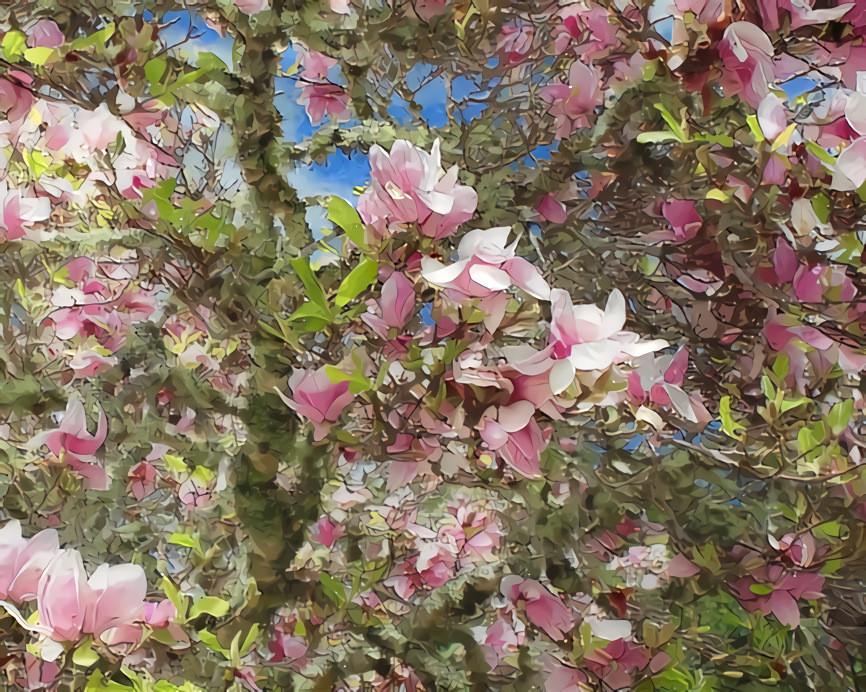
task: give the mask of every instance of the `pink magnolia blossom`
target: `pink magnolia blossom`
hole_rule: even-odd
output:
[[[696,17],[698,22],[705,25],[709,25],[713,24],[721,19],[725,12],[725,0],[675,0],[676,9],[681,13],[692,12]]]
[[[501,60],[504,65],[516,65],[524,61],[528,56],[532,48],[533,39],[535,35],[535,28],[532,24],[520,20],[508,22],[502,26],[501,33],[497,39],[497,53],[501,56]]]
[[[552,432],[550,428],[543,430],[533,416],[535,409],[529,401],[522,401],[510,406],[492,407],[485,413],[479,428],[479,433],[488,448],[493,451],[509,466],[524,476],[535,479],[541,475],[540,464],[540,455],[546,449]]]
[[[434,17],[442,15],[447,12],[449,6],[450,0],[417,0],[414,5],[414,10],[422,20],[429,22]]]
[[[300,47],[298,51],[300,63],[303,69],[300,76],[304,79],[313,82],[323,81],[327,80],[329,70],[337,65],[337,60],[320,52]]]
[[[549,654],[545,654],[542,658],[543,663],[544,687],[545,692],[583,692],[588,681],[586,673],[574,667],[565,664]]]
[[[527,618],[554,640],[563,640],[565,636],[575,625],[574,612],[564,604],[561,599],[550,592],[546,587],[536,580],[532,579],[524,579],[517,575],[510,575],[503,578],[500,587],[501,593],[510,601],[515,604],[523,602]]]
[[[296,635],[290,636],[283,632],[277,631],[274,638],[267,646],[273,655],[269,661],[272,663],[292,663],[304,659],[308,650],[308,646],[304,638]]]
[[[332,12],[343,15],[347,15],[351,13],[351,0],[329,0],[329,6]]]
[[[805,599],[813,600],[823,598],[822,589],[825,579],[822,575],[810,572],[798,571],[786,571],[781,565],[773,565],[753,570],[752,574],[737,581],[733,586],[734,595],[745,609],[751,612],[759,611],[765,614],[772,614],[783,624],[794,628],[800,625],[800,614],[798,601]]]
[[[832,167],[833,176],[831,189],[843,191],[850,191],[859,189],[866,181],[866,135],[856,139],[839,154],[835,163]]]
[[[560,201],[552,194],[546,194],[535,207],[535,210],[547,221],[558,224],[564,223],[567,219],[567,209],[564,203]]]
[[[39,616],[38,628],[57,642],[76,642],[88,633],[110,646],[122,645],[127,649],[138,645],[143,634],[142,623],[147,621],[154,627],[166,626],[175,613],[173,605],[145,604],[147,584],[143,569],[138,565],[127,564],[113,565],[100,565],[88,579],[80,553],[75,550],[66,549],[58,552],[45,567],[38,582],[36,597]]]
[[[24,237],[33,226],[48,219],[51,213],[51,201],[46,197],[35,197],[24,191],[14,188],[9,188],[6,182],[0,182],[0,210],[2,214],[0,221],[0,228],[3,232],[3,240],[15,240]]]
[[[671,198],[662,203],[662,214],[671,227],[672,231],[650,234],[653,239],[674,242],[685,242],[695,237],[702,226],[703,221],[696,209],[695,201]]]
[[[606,688],[614,690],[631,689],[633,682],[633,672],[643,670],[650,661],[650,656],[645,647],[628,642],[623,639],[618,639],[611,642],[603,648],[590,651],[584,656],[588,668],[603,681]],[[664,653],[665,659],[660,659],[656,672],[662,669],[670,659]]]
[[[0,572],[0,599],[9,599],[16,602],[30,601],[36,597],[38,583],[42,573],[47,565],[59,552],[58,533],[53,529],[46,529],[27,539],[22,537],[20,521],[10,520],[0,530],[0,565],[4,566]]]
[[[607,8],[592,2],[588,3],[576,2],[561,7],[557,12],[562,21],[554,30],[555,41],[554,49],[557,54],[563,54],[571,47],[577,55],[584,55],[589,58],[603,52],[607,48],[616,46],[620,43],[616,35],[616,26],[610,22],[611,13]]]
[[[354,397],[348,390],[348,381],[334,383],[329,377],[324,368],[317,370],[295,369],[288,382],[293,397],[289,398],[280,393],[281,399],[300,416],[311,421],[314,427],[314,439],[321,442],[328,433],[330,424],[337,421],[345,408],[351,403]]]
[[[177,614],[176,606],[169,599],[165,599],[158,602],[145,601],[143,605],[143,621],[153,628],[162,628],[166,627],[173,621]]]
[[[81,556],[78,551],[66,549],[59,552],[42,573],[37,590],[37,607],[39,612],[40,624],[46,631],[49,637],[57,641],[78,641],[86,632],[86,613],[93,600],[93,592],[87,582],[87,576]]]
[[[405,140],[397,140],[388,153],[376,144],[370,149],[371,179],[370,187],[358,199],[357,209],[363,221],[371,226],[379,236],[390,235],[401,225],[417,223],[421,234],[438,239],[452,235],[459,225],[473,217],[479,196],[471,187],[458,184],[458,171],[455,165],[446,173],[442,172],[439,139],[429,153]]]
[[[84,631],[98,637],[108,645],[127,644],[139,644],[142,634],[140,622],[144,617],[144,600],[147,590],[147,579],[141,566],[130,564],[109,565],[101,564],[94,572],[88,581],[90,599],[87,605]]]
[[[559,139],[568,138],[576,129],[589,125],[589,115],[602,101],[602,94],[599,88],[599,77],[593,69],[579,60],[575,60],[570,69],[567,84],[554,84],[543,87],[540,92],[540,98],[550,104],[548,111],[555,119],[555,137]]]
[[[27,45],[31,47],[45,47],[54,48],[62,44],[66,39],[55,21],[48,19],[41,19],[34,24],[28,31]]]
[[[29,449],[36,449],[45,444],[55,456],[85,478],[86,486],[95,489],[106,489],[108,484],[107,476],[94,455],[102,447],[107,435],[107,419],[103,410],[98,405],[98,421],[95,433],[88,433],[86,415],[82,402],[77,398],[71,398],[69,402],[58,429],[45,431],[35,436],[28,444]]]
[[[477,298],[485,298],[499,294],[512,286],[520,288],[533,297],[545,300],[550,296],[550,288],[536,267],[527,260],[516,255],[517,239],[507,246],[507,240],[511,230],[509,227],[498,227],[485,230],[481,229],[472,230],[464,235],[457,248],[457,261],[447,266],[435,259],[426,257],[422,260],[422,276],[430,283],[446,290],[447,295],[456,302]]]
[[[622,330],[625,324],[625,300],[620,290],[613,290],[603,311],[594,305],[573,305],[569,294],[561,289],[552,289],[551,294],[551,312],[550,343],[553,347],[553,357],[558,360],[550,375],[551,388],[555,394],[563,391],[573,382],[576,371],[604,370],[614,365],[658,350],[668,345],[664,340],[642,341],[637,333]]]
[[[740,21],[731,24],[726,28],[722,39],[719,43],[719,52],[724,64],[725,70],[723,81],[727,88],[738,93],[752,108],[757,108],[769,92],[769,86],[774,80],[773,61],[774,49],[769,37],[758,27],[748,22]]]
[[[378,302],[378,314],[370,310],[362,315],[362,319],[378,334],[384,338],[388,338],[388,332],[392,329],[402,329],[413,312],[416,305],[416,296],[413,282],[401,272],[393,272],[382,286],[380,298]]]
[[[298,98],[298,104],[303,105],[312,124],[317,125],[324,119],[325,115],[331,116],[335,122],[346,122],[350,117],[348,106],[350,97],[343,87],[330,83],[307,83],[299,82],[295,86],[302,90]]]
[[[258,13],[269,7],[268,0],[235,0],[235,3],[238,9],[243,13],[250,16]]]

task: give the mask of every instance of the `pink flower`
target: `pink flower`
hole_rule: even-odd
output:
[[[481,646],[484,653],[485,660],[493,670],[509,656],[517,653],[525,638],[525,626],[519,620],[509,621],[501,618],[488,628],[472,628],[476,640]]]
[[[393,329],[401,330],[415,309],[416,299],[413,282],[402,273],[395,271],[383,284],[378,304],[380,316],[370,311],[362,315],[362,319],[384,338],[388,338],[388,330]]]
[[[311,533],[319,542],[329,548],[333,546],[334,542],[346,534],[341,525],[332,523],[328,516],[322,516],[317,523],[313,525]]]
[[[0,226],[5,232],[3,236],[5,240],[15,240],[24,237],[34,224],[47,220],[51,213],[51,201],[46,197],[34,197],[27,193],[15,188],[10,189],[5,181],[0,183],[0,212],[3,216],[0,220]]]
[[[535,409],[529,401],[521,401],[514,404],[497,408],[492,407],[485,413],[479,428],[481,438],[491,450],[509,466],[524,476],[530,478],[536,478],[541,475],[540,464],[540,455],[546,449],[552,432],[550,428],[543,430],[533,416]]]
[[[607,688],[616,690],[632,688],[632,671],[641,670],[646,667],[650,660],[649,654],[644,647],[627,642],[623,639],[618,639],[610,642],[604,649],[595,649],[585,654],[585,660],[589,669],[601,679]],[[659,670],[664,667],[670,658],[659,660]]]
[[[31,47],[45,47],[54,48],[64,43],[65,39],[63,34],[56,23],[52,20],[48,19],[41,19],[34,24],[28,31],[27,45]]]
[[[129,484],[128,488],[132,493],[136,500],[140,501],[155,492],[156,486],[157,471],[155,467],[147,461],[143,461],[130,470],[128,474]]]
[[[235,0],[235,3],[238,9],[243,13],[249,16],[259,13],[268,7],[268,0]]]
[[[417,0],[414,6],[415,11],[422,20],[429,22],[433,17],[442,15],[447,11],[449,4],[449,0]]]
[[[4,566],[0,572],[0,599],[9,599],[16,602],[30,601],[36,597],[38,583],[44,569],[60,550],[57,532],[52,529],[43,530],[27,540],[22,537],[20,521],[10,520],[0,530],[0,565]]]
[[[464,235],[457,248],[457,261],[447,266],[432,258],[426,257],[422,259],[422,276],[430,283],[446,290],[449,297],[456,302],[477,298],[485,298],[499,294],[512,286],[519,287],[531,296],[544,300],[550,296],[550,288],[536,267],[525,259],[516,256],[517,240],[506,246],[511,229],[507,227],[472,230]]]
[[[523,600],[526,614],[529,620],[555,640],[563,640],[565,636],[575,625],[573,612],[565,605],[561,599],[553,594],[539,582],[533,579],[523,579],[517,575],[509,575],[501,579],[500,592],[515,605]]]
[[[107,419],[103,410],[97,406],[98,420],[96,432],[92,434],[87,431],[87,422],[85,410],[80,400],[72,397],[68,403],[59,427],[54,430],[45,431],[35,436],[28,444],[29,449],[36,449],[45,444],[55,456],[85,478],[88,487],[96,489],[107,489],[107,477],[104,469],[100,466],[94,455],[103,444],[107,435]]]
[[[574,2],[567,5],[558,10],[557,15],[562,19],[562,23],[554,28],[555,43],[554,48],[556,54],[564,54],[571,46],[577,55],[583,55],[588,58],[602,52],[607,48],[620,44],[616,35],[616,26],[610,22],[611,13],[607,8],[590,2],[588,7],[583,3]]]
[[[146,601],[143,605],[143,619],[151,628],[164,628],[177,616],[177,610],[174,604],[168,599],[157,602]]]
[[[832,168],[833,176],[831,189],[843,191],[851,191],[859,189],[866,181],[866,135],[856,139],[841,152]]]
[[[664,340],[642,341],[638,334],[623,330],[625,322],[625,299],[620,291],[614,290],[610,295],[603,311],[594,305],[573,305],[569,294],[561,289],[552,289],[551,294],[551,314],[550,343],[553,347],[553,357],[559,360],[551,371],[550,380],[552,391],[557,394],[565,390],[574,380],[575,371],[605,370],[615,364],[626,362],[633,358],[656,351],[668,345]]]
[[[268,662],[275,663],[290,663],[304,658],[308,650],[308,646],[303,637],[297,636],[289,636],[283,632],[277,631],[273,641],[269,643],[268,648],[274,654]]]
[[[373,227],[379,236],[390,235],[401,225],[417,223],[421,234],[438,239],[452,235],[459,225],[472,218],[477,206],[478,194],[470,187],[458,184],[458,171],[455,165],[446,173],[442,172],[439,139],[429,153],[405,140],[396,140],[388,154],[376,144],[372,147],[369,155],[372,177],[370,186],[360,197],[357,208],[362,220]]]
[[[497,39],[497,53],[501,55],[501,60],[504,65],[516,65],[525,60],[531,51],[535,30],[533,25],[520,20],[509,22],[502,26],[501,33]]]
[[[588,116],[602,101],[602,95],[599,86],[599,77],[593,69],[579,60],[575,60],[569,71],[568,83],[548,85],[540,89],[540,97],[550,105],[548,111],[555,119],[556,130],[555,137],[561,139],[569,137],[571,133],[580,127],[590,125]]]
[[[822,589],[825,579],[822,575],[801,571],[787,571],[779,565],[773,565],[755,570],[750,575],[739,580],[733,585],[734,595],[745,609],[751,612],[759,611],[765,614],[774,614],[781,624],[796,628],[800,623],[799,600],[806,599],[813,600],[823,598]]]
[[[567,218],[567,210],[565,205],[552,194],[546,194],[535,207],[535,210],[546,220],[552,223],[560,224],[565,222]]]
[[[695,237],[702,225],[702,219],[696,209],[695,201],[670,198],[662,204],[662,214],[671,226],[673,233],[672,242],[684,242]]]
[[[99,638],[108,645],[125,644],[138,644],[143,634],[139,623],[144,617],[144,600],[147,590],[147,579],[141,566],[130,564],[108,565],[102,564],[94,572],[88,582],[90,593],[83,630]]]
[[[775,78],[773,67],[774,49],[769,37],[758,27],[748,22],[740,21],[731,24],[726,28],[722,39],[719,43],[719,52],[724,64],[723,82],[727,88],[738,93],[752,108],[758,108],[761,102],[769,93],[769,85]]]
[[[298,50],[300,63],[302,66],[303,70],[300,76],[306,80],[314,82],[323,81],[327,80],[329,70],[337,65],[337,60],[317,51],[301,48]]]
[[[323,120],[326,114],[332,116],[335,122],[344,122],[350,118],[348,109],[349,95],[343,87],[330,83],[309,83],[297,82],[296,87],[302,89],[297,102],[304,106],[312,125],[317,125]]]
[[[37,607],[39,612],[40,624],[46,631],[49,637],[57,641],[78,641],[85,632],[87,607],[93,602],[93,593],[87,582],[87,577],[81,556],[77,551],[67,549],[59,552],[42,573],[37,590]]]
[[[337,14],[347,15],[351,13],[351,4],[350,0],[329,0],[329,4],[331,11]]]
[[[725,4],[724,0],[675,0],[676,7],[682,13],[691,12],[696,15],[697,20],[702,24],[707,25],[713,24],[721,18],[724,13],[725,8]]]
[[[288,383],[292,393],[292,399],[280,394],[284,402],[300,416],[311,421],[314,427],[314,439],[319,442],[327,435],[330,426],[325,424],[336,422],[344,410],[352,401],[355,396],[348,391],[348,381],[333,383],[324,368],[317,370],[307,370],[295,369]]]

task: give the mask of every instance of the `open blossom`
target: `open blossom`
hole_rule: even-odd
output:
[[[548,111],[555,119],[556,129],[555,136],[560,139],[568,138],[573,131],[580,127],[590,125],[588,116],[602,101],[602,94],[599,88],[599,77],[593,68],[576,59],[569,70],[568,80],[567,84],[554,84],[543,87],[540,92],[541,99],[550,104]]]
[[[806,599],[819,599],[823,597],[822,590],[825,578],[819,574],[797,570],[788,571],[779,565],[770,565],[753,571],[750,575],[739,580],[733,586],[734,594],[743,607],[750,612],[758,611],[767,614],[772,614],[784,625],[798,627],[800,623],[799,601]]]
[[[51,211],[51,201],[46,197],[36,197],[23,190],[9,187],[4,180],[0,185],[0,226],[5,240],[15,240],[24,237],[34,224],[44,221],[49,218]]]
[[[541,473],[540,465],[541,454],[547,447],[551,434],[551,429],[543,430],[534,417],[535,408],[529,401],[521,401],[509,406],[492,407],[485,413],[478,432],[488,448],[493,451],[509,466],[524,476],[531,478],[539,477]]]
[[[572,382],[576,371],[604,370],[614,365],[658,350],[667,346],[667,342],[660,340],[643,341],[636,333],[622,330],[625,324],[625,300],[620,290],[613,290],[603,311],[595,305],[573,305],[569,294],[561,289],[552,289],[551,294],[551,314],[550,342],[553,347],[553,357],[559,360],[550,373],[551,387],[554,393],[563,392]]]
[[[143,570],[138,564],[99,565],[89,579],[80,554],[77,550],[66,549],[58,552],[44,568],[38,582],[36,597],[39,615],[38,628],[54,640],[60,642],[75,642],[89,633],[109,646],[139,644],[143,633],[142,623],[146,622],[153,627],[165,627],[175,615],[175,608],[168,600],[157,604],[144,602],[148,584]]]
[[[29,601],[36,597],[38,583],[42,573],[47,565],[59,552],[58,533],[52,529],[43,530],[29,539],[22,538],[20,521],[10,520],[0,530],[0,563],[3,567],[0,571],[0,599],[7,599],[17,602]]]
[[[362,315],[362,319],[382,337],[386,339],[389,329],[402,329],[415,309],[416,299],[413,282],[401,272],[395,272],[383,283],[378,304],[378,314],[372,310]]]
[[[331,423],[336,422],[354,397],[348,390],[348,382],[332,382],[324,368],[317,370],[308,370],[296,369],[289,379],[288,383],[292,394],[291,398],[279,394],[286,404],[300,416],[311,421],[314,427],[314,440],[321,441],[327,434]]]
[[[393,233],[398,225],[417,223],[422,234],[437,239],[452,235],[459,225],[472,218],[477,206],[478,195],[471,187],[458,184],[458,171],[455,165],[445,173],[441,167],[440,142],[436,141],[429,153],[405,140],[397,140],[388,153],[376,144],[370,149],[371,184],[358,200],[357,210],[364,222],[372,226],[378,235],[383,236]]]
[[[450,0],[417,0],[414,5],[414,10],[422,20],[429,21],[434,17],[444,14],[448,9]]]
[[[758,108],[762,101],[769,94],[769,86],[774,80],[773,61],[774,49],[769,37],[758,27],[748,22],[740,21],[731,24],[726,28],[722,39],[719,44],[719,51],[726,71],[722,82],[733,91],[737,92],[752,108]]]
[[[31,47],[48,47],[53,48],[60,45],[65,41],[64,36],[56,22],[50,19],[39,19],[28,31],[27,45]]]
[[[554,640],[562,640],[575,624],[574,614],[561,599],[549,591],[546,587],[536,580],[532,579],[524,579],[517,575],[510,575],[503,578],[499,588],[504,597],[515,604],[523,602],[527,618]]]
[[[58,429],[44,431],[33,438],[28,444],[30,449],[36,449],[45,444],[57,458],[71,466],[73,470],[85,478],[88,486],[95,489],[105,489],[107,485],[107,476],[94,455],[102,447],[107,435],[107,419],[103,410],[98,407],[98,418],[97,429],[93,434],[87,431],[87,419],[83,404],[78,398],[71,398],[69,402]]]
[[[545,300],[550,296],[550,288],[537,268],[527,260],[516,255],[517,239],[507,246],[507,240],[511,230],[508,226],[488,229],[476,229],[465,234],[457,247],[457,261],[447,266],[435,259],[427,257],[422,259],[422,276],[430,283],[446,290],[446,295],[455,302],[478,298],[497,298],[513,285],[534,297]],[[493,301],[490,312],[500,312],[491,321],[496,326],[504,315],[505,301]],[[483,300],[481,307],[485,307]]]
[[[298,104],[303,105],[312,124],[316,125],[320,123],[326,115],[333,117],[335,122],[346,122],[350,117],[348,106],[350,98],[344,87],[330,83],[307,83],[299,82],[295,86],[302,90],[298,98]]]

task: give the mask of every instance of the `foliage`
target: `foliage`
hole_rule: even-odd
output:
[[[3,177],[0,181],[0,378],[0,539],[4,685],[21,689],[574,690],[857,689],[864,677],[862,638],[866,479],[863,475],[863,278],[866,189],[866,12],[857,4],[818,0],[587,0],[534,3],[469,0],[210,0],[194,3],[37,0],[0,9],[0,104]],[[345,156],[369,158],[353,198],[326,194],[311,171]],[[306,115],[297,135],[285,101]]]

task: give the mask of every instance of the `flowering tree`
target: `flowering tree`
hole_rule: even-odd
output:
[[[833,0],[581,0],[538,3],[430,0],[211,0],[195,2],[7,2],[0,17],[2,387],[0,391],[0,616],[3,684],[11,689],[579,690],[856,689],[863,678],[865,502],[862,373],[866,366],[862,301],[866,188],[866,10]],[[341,196],[330,185],[341,175],[355,176]]]

